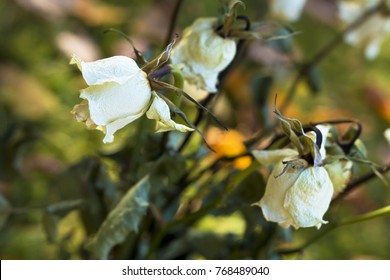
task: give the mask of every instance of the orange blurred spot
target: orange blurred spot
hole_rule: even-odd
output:
[[[244,104],[248,103],[252,101],[250,97],[251,97],[250,80],[251,77],[249,72],[244,69],[237,67],[239,68],[232,69],[230,73],[229,72],[229,77],[225,81],[224,88],[229,90],[230,93],[232,93],[232,97],[236,103],[240,104]]]
[[[384,93],[383,90],[378,88],[371,85],[370,86],[366,86],[363,90],[365,99],[366,99],[368,104],[377,112],[379,116],[385,120],[390,122],[390,98],[385,91]]]
[[[210,128],[207,132],[206,136],[206,140],[215,151],[216,153],[212,154],[217,158],[225,156],[229,157],[238,155],[243,153],[247,150],[244,144],[244,136],[239,132],[235,130],[223,131],[216,128]],[[252,162],[251,157],[247,156],[238,158],[233,161],[234,167],[241,170],[246,169]]]

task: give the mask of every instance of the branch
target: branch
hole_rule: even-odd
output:
[[[166,36],[165,42],[164,46],[167,46],[170,42],[172,38],[174,29],[176,25],[177,20],[181,6],[183,2],[183,0],[177,0],[176,4],[175,5],[174,10],[172,14],[169,27],[168,32]]]

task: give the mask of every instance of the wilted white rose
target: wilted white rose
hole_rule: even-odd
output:
[[[332,183],[325,168],[321,166],[309,166],[307,162],[303,159],[297,159],[298,152],[290,149],[281,149],[283,150],[265,151],[253,151],[253,155],[260,163],[265,164],[275,163],[275,165],[267,183],[265,193],[263,197],[256,205],[260,206],[266,220],[278,223],[281,227],[287,227],[292,226],[297,229],[303,227],[310,227],[314,226],[318,228],[325,223],[323,217],[329,206],[333,193],[333,188]]]
[[[102,142],[107,143],[114,141],[114,133],[118,130],[137,119],[150,110],[148,117],[156,120],[160,123],[165,125],[163,131],[169,130],[192,131],[192,129],[182,125],[177,124],[171,120],[168,105],[152,91],[146,73],[139,68],[133,59],[123,56],[116,56],[92,62],[85,62],[74,55],[70,64],[76,64],[82,73],[84,79],[89,87],[80,91],[80,97],[85,100],[73,108],[72,112],[78,121],[85,122],[88,128],[101,130],[106,134]]]
[[[389,18],[379,13],[377,13],[368,18],[367,20],[354,30],[346,34],[345,41],[351,45],[361,47],[365,49],[365,57],[368,59],[374,59],[379,53],[382,42],[386,39],[390,32],[390,22]],[[349,24],[353,22],[369,8],[379,1],[366,0],[362,3],[356,2],[349,2],[343,1],[339,2],[339,14],[340,18],[344,23]]]
[[[301,15],[302,12],[306,2],[306,0],[271,0],[270,5],[271,13],[286,20],[291,21],[297,21]]]
[[[225,69],[232,61],[236,53],[236,44],[235,40],[227,38],[223,38],[215,32],[217,21],[215,18],[199,18],[189,27],[184,30],[182,39],[174,48],[171,55],[172,63],[176,65],[182,70],[186,80],[191,84],[195,85],[199,88],[211,92],[217,92],[218,77],[219,73]]]

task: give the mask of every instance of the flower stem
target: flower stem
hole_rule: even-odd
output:
[[[164,46],[167,46],[170,42],[172,39],[174,29],[176,25],[177,20],[181,6],[182,6],[183,0],[177,0],[171,18],[169,27],[168,32],[166,36],[165,42]]]
[[[296,76],[291,85],[286,98],[280,108],[281,113],[285,111],[292,101],[296,93],[297,88],[301,80],[306,77],[307,73],[315,66],[321,62],[338,46],[342,43],[346,35],[360,26],[372,16],[382,10],[386,0],[382,0],[375,6],[369,9],[348,26],[332,40],[317,52],[309,62],[303,64],[300,68]]]
[[[288,254],[297,253],[301,252],[315,242],[332,231],[343,226],[350,225],[380,217],[386,215],[390,214],[390,205],[379,209],[348,219],[342,220],[339,222],[334,222],[318,234],[314,236],[300,246],[294,248],[286,249],[281,249],[276,252],[279,254]]]

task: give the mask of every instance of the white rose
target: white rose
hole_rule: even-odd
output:
[[[314,226],[318,228],[325,223],[323,217],[329,206],[333,193],[333,186],[327,172],[324,167],[319,166],[315,167],[311,166],[303,159],[297,159],[298,154],[297,151],[289,149],[281,149],[283,150],[265,151],[253,151],[254,156],[261,164],[276,164],[268,180],[265,193],[263,197],[256,205],[260,206],[266,220],[278,223],[281,227],[287,227],[292,226],[297,229],[303,227],[310,227]],[[287,165],[282,162],[291,161]]]
[[[379,53],[382,42],[385,40],[390,32],[390,22],[388,18],[383,15],[377,13],[373,15],[357,28],[351,32],[347,33],[345,37],[345,41],[353,46],[362,47],[365,49],[365,57],[370,60],[375,58]],[[349,24],[355,21],[358,17],[362,15],[365,10],[377,2],[366,0],[363,5],[355,2],[347,2],[343,1],[339,3],[339,14],[340,18],[344,23]]]
[[[291,21],[297,21],[299,18],[302,12],[306,2],[306,0],[271,0],[270,7],[272,15],[273,14],[286,20]]]
[[[219,73],[225,69],[232,61],[236,53],[236,44],[235,40],[227,38],[223,38],[215,32],[217,21],[215,18],[199,18],[189,27],[184,30],[182,39],[174,48],[171,55],[172,63],[177,65],[182,71],[187,81],[201,89],[210,92],[217,92],[218,77]]]
[[[93,128],[101,130],[106,134],[103,140],[104,144],[114,141],[114,133],[118,130],[137,119],[149,110],[147,117],[158,120],[158,125],[165,124],[164,129],[159,131],[173,130],[174,129],[181,131],[192,131],[192,129],[182,125],[177,124],[171,120],[167,104],[152,91],[146,73],[139,68],[133,59],[123,56],[116,56],[92,62],[85,62],[74,55],[70,64],[77,64],[86,82],[89,86],[88,88],[81,90],[80,97],[85,100],[73,108],[72,112],[75,116],[77,120],[85,122],[88,128]]]

